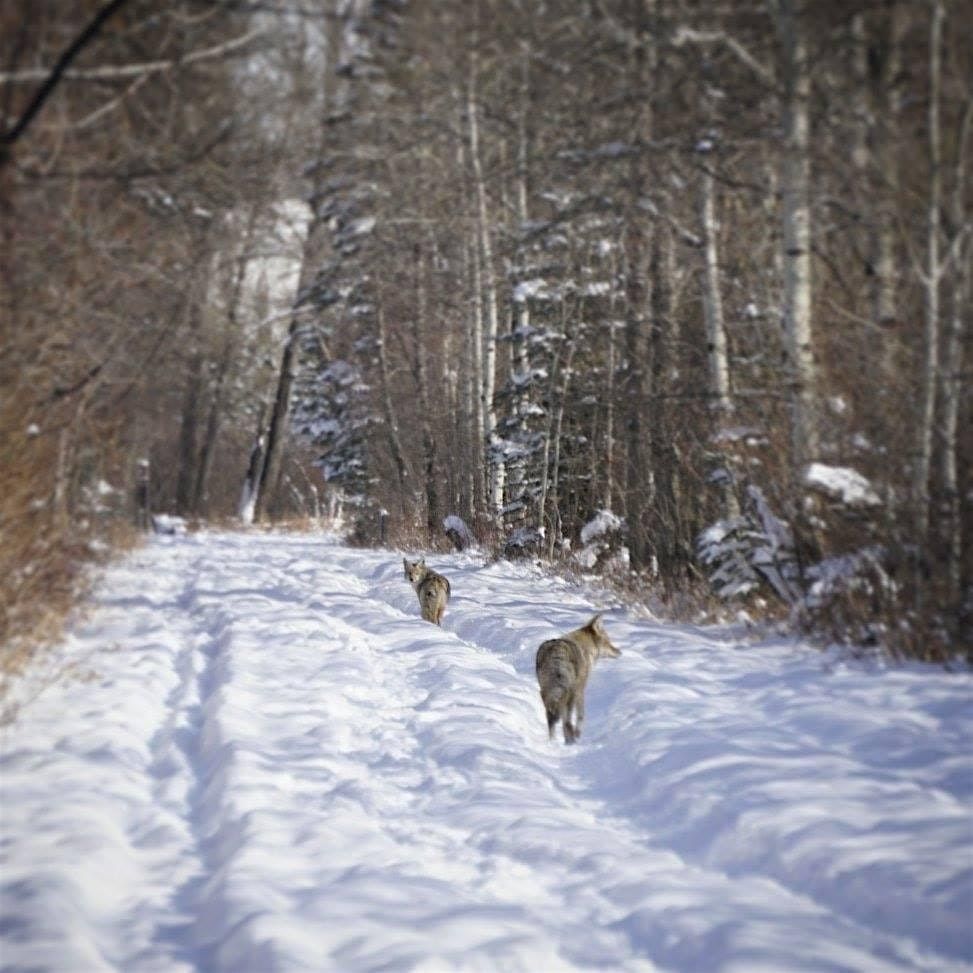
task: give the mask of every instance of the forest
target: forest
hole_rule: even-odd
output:
[[[7,666],[55,632],[94,563],[135,542],[150,513],[176,515],[193,525],[339,525],[355,543],[424,551],[476,543],[496,557],[543,559],[560,569],[597,574],[672,615],[713,605],[903,659],[973,660],[973,406],[970,338],[973,289],[973,5],[967,0],[180,0],[53,0],[0,6],[0,630]]]

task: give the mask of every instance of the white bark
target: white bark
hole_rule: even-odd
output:
[[[476,508],[480,512],[487,496],[485,476],[487,440],[485,436],[486,425],[483,398],[481,393],[483,368],[483,313],[481,259],[478,239],[472,239],[469,244],[470,260],[472,267],[473,311],[469,336],[471,370],[469,378],[469,391],[475,448],[474,464],[475,468]]]
[[[482,280],[478,233],[466,237],[464,254],[472,298],[472,315],[465,336],[465,372],[463,378],[463,392],[465,400],[465,417],[468,423],[467,434],[470,450],[467,474],[469,496],[473,514],[478,518],[482,514],[486,493],[484,466],[486,459],[486,445],[484,439],[483,403],[480,393],[482,369],[483,331]],[[466,140],[457,139],[456,166],[460,172],[468,172]],[[463,129],[466,100],[458,87],[455,92],[458,131]],[[475,219],[470,225],[475,226]]]
[[[707,169],[701,173],[701,217],[704,241],[703,307],[707,338],[710,379],[710,393],[713,397],[713,407],[717,416],[715,426],[721,430],[734,409],[730,389],[730,375],[728,349],[721,293],[718,239],[719,225],[716,214],[716,201],[715,180],[712,172]],[[722,496],[726,516],[737,516],[740,510],[731,482],[724,481]]]
[[[958,596],[962,582],[963,538],[959,476],[959,420],[962,389],[964,333],[967,328],[973,291],[973,245],[967,232],[959,252],[943,373],[943,485],[947,506],[946,518],[948,559],[947,573],[954,598]],[[954,226],[962,226],[965,214],[964,206],[965,178],[969,167],[968,144],[973,126],[973,101],[969,101],[961,123],[951,207]]]
[[[613,467],[614,465],[614,412],[616,353],[616,322],[614,318],[614,300],[612,306],[612,318],[608,324],[608,345],[607,384],[605,399],[605,434],[604,457],[605,477],[603,497],[603,507],[611,511],[615,492]],[[612,279],[616,278],[613,272]]]
[[[915,490],[917,505],[917,530],[920,543],[927,537],[930,515],[930,479],[933,445],[936,395],[939,373],[940,335],[940,280],[942,272],[940,252],[941,237],[940,214],[942,186],[940,138],[940,104],[942,27],[944,16],[943,0],[932,0],[929,41],[929,98],[927,118],[930,174],[927,213],[927,242],[924,281],[925,358],[917,460],[915,474]]]
[[[521,227],[528,221],[528,136],[527,121],[530,108],[530,50],[529,43],[525,41],[521,46],[521,75],[517,123],[518,135],[515,188],[515,210]],[[526,376],[530,366],[526,335],[530,325],[530,311],[527,301],[520,301],[513,304],[513,333],[510,343],[510,371],[513,376]],[[527,477],[528,460],[526,456],[518,456],[508,464],[508,498],[513,501],[523,496]],[[514,422],[517,433],[523,442],[527,429],[526,410],[529,393],[525,384],[519,384],[517,392],[511,397],[511,418]],[[521,519],[527,511],[518,510],[515,519]]]
[[[968,316],[973,294],[970,264],[971,256],[968,248],[955,289],[944,368],[943,469],[943,485],[947,507],[946,527],[947,531],[948,566],[947,571],[953,593],[957,595],[960,589],[963,559],[963,538],[960,490],[958,472],[960,403],[963,386],[962,382],[964,333],[967,327],[963,312]]]
[[[817,381],[812,332],[812,302],[810,175],[810,99],[811,85],[806,49],[795,0],[777,0],[777,26],[781,49],[782,115],[784,140],[780,183],[784,279],[783,326],[789,359],[792,405],[792,445],[797,468],[815,458],[819,447],[816,421]]]
[[[720,284],[720,271],[718,245],[718,234],[719,228],[716,215],[715,181],[711,172],[707,170],[701,174],[701,211],[704,240],[703,306],[707,338],[710,379],[710,391],[714,398],[714,404],[722,418],[734,409],[730,393],[730,377],[727,342]]]
[[[502,460],[492,448],[497,445],[497,423],[494,401],[496,375],[497,341],[499,330],[498,302],[488,204],[480,150],[477,91],[478,71],[477,54],[475,47],[471,55],[467,110],[469,130],[469,145],[476,197],[479,246],[482,257],[482,279],[485,308],[483,335],[483,354],[480,393],[482,407],[484,440],[492,452],[488,462],[489,474],[487,504],[492,514],[497,515],[501,507],[505,472]]]

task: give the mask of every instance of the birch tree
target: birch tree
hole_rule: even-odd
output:
[[[700,206],[703,241],[703,304],[707,341],[711,403],[711,409],[715,419],[714,438],[722,444],[724,431],[734,409],[730,386],[730,369],[720,276],[719,245],[719,225],[717,221],[715,179],[710,167],[705,162],[700,176],[701,192]],[[727,516],[737,515],[739,511],[733,484],[727,472],[721,479],[722,502]]]
[[[780,185],[783,259],[783,328],[787,347],[792,416],[792,444],[795,466],[798,470],[818,455],[818,385],[812,328],[812,283],[810,165],[810,103],[811,81],[806,42],[797,0],[775,0],[775,14],[780,54],[781,113],[782,139]]]
[[[970,144],[973,139],[973,89],[971,87],[958,131],[954,179],[950,207],[952,224],[957,234],[949,329],[943,364],[943,431],[942,474],[946,513],[945,522],[947,566],[951,598],[958,601],[962,592],[964,557],[964,540],[961,487],[959,472],[961,462],[960,419],[964,390],[969,390],[969,381],[964,382],[964,348],[970,336],[970,310],[973,303],[973,220],[966,207],[966,194],[970,164]]]
[[[478,26],[474,26],[469,58],[469,70],[467,86],[467,118],[470,160],[474,185],[477,227],[477,260],[480,271],[483,299],[482,368],[479,395],[482,404],[483,436],[489,453],[487,507],[491,516],[498,517],[502,503],[505,472],[504,461],[497,435],[497,418],[494,400],[496,387],[497,343],[499,332],[499,307],[493,248],[491,217],[481,153],[479,92],[479,39]],[[475,25],[479,15],[479,5],[477,0],[474,9]]]
[[[941,203],[942,191],[940,109],[942,34],[945,11],[943,0],[930,0],[929,47],[929,87],[927,119],[929,166],[925,267],[922,273],[924,293],[925,356],[919,424],[918,451],[915,473],[915,491],[917,507],[917,534],[921,544],[927,540],[930,512],[930,476],[932,464],[936,400],[940,371],[940,283],[944,270],[941,257]]]

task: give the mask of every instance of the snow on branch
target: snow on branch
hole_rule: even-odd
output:
[[[804,481],[810,487],[816,489],[831,498],[851,507],[877,506],[882,502],[868,480],[854,469],[827,465],[820,463],[811,463],[805,472]]]

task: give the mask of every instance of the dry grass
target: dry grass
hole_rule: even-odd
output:
[[[69,514],[67,498],[60,498],[53,477],[59,461],[59,433],[33,428],[9,405],[0,416],[0,537],[0,697],[34,657],[61,638],[66,621],[87,593],[91,576],[89,568],[137,542],[135,530],[121,521]]]

